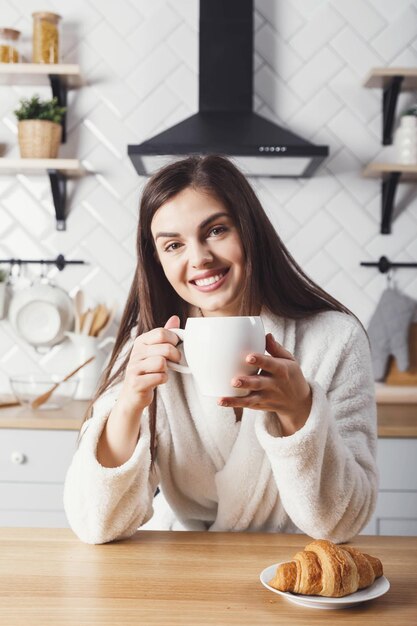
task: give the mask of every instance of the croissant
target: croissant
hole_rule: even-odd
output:
[[[326,540],[315,540],[306,546],[304,550],[295,554],[292,561],[280,564],[277,569],[275,577],[268,584],[281,591],[288,591],[300,594],[333,597],[341,597],[372,585],[375,579],[383,575],[383,570],[381,561],[350,546],[340,546]]]

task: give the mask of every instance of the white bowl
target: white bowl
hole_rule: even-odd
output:
[[[9,378],[11,388],[18,401],[23,405],[30,405],[33,400],[47,391],[57,382],[61,380],[60,376],[44,374],[23,374],[13,376]],[[79,380],[74,377],[60,384],[47,401],[39,407],[40,410],[49,409],[57,409],[61,408],[71,401],[74,397],[78,386]]]

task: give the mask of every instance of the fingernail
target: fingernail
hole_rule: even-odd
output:
[[[233,383],[233,386],[236,387],[241,387],[242,385],[242,381],[240,379],[236,379]]]
[[[219,400],[218,403],[221,406],[227,407],[228,406],[228,402],[225,400]]]
[[[253,355],[249,355],[247,358],[247,362],[252,363],[252,364],[256,362],[256,357]]]

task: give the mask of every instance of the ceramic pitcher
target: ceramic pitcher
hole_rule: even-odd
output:
[[[64,333],[70,341],[77,355],[77,359],[80,364],[90,357],[95,356],[94,360],[83,368],[77,375],[79,382],[77,390],[75,395],[75,399],[84,400],[88,400],[92,398],[96,390],[99,379],[104,369],[108,354],[108,351],[102,350],[107,346],[115,342],[115,337],[108,337],[104,339],[100,339],[92,336],[69,332]]]

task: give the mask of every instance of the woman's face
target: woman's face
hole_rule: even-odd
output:
[[[230,316],[239,314],[244,279],[245,261],[241,240],[227,208],[216,197],[189,187],[183,190],[160,207],[156,212],[152,220],[151,229],[159,260],[169,282],[182,299],[201,309],[204,316]]]

